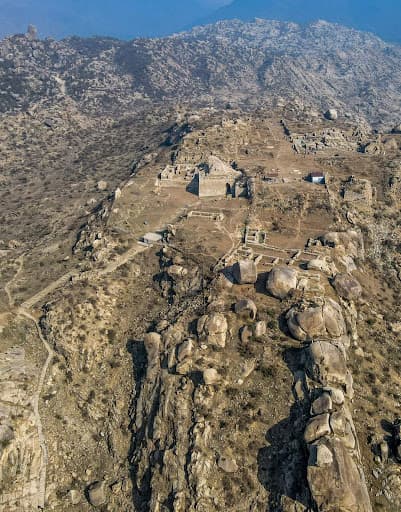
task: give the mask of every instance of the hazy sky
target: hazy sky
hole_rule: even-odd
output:
[[[0,37],[14,32],[25,32],[27,24],[31,23],[37,26],[40,34],[61,37],[73,34],[84,35],[98,34],[130,38],[137,36],[162,35],[177,31],[203,18],[219,7],[229,4],[232,0],[0,0]]]

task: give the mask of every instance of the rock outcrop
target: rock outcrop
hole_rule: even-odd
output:
[[[286,317],[289,330],[293,337],[301,341],[311,341],[321,336],[326,337],[342,338],[346,336],[347,332],[345,323],[340,306],[336,302],[331,299],[325,299],[322,305],[312,305],[303,304],[291,308]]]
[[[199,338],[209,344],[224,348],[226,343],[227,338],[228,326],[227,320],[223,314],[219,313],[213,313],[213,314],[202,316],[198,321],[197,326],[197,330]]]
[[[345,299],[350,300],[356,300],[360,298],[362,293],[362,288],[358,280],[351,275],[347,274],[338,273],[334,278],[332,283],[335,289],[339,296]]]

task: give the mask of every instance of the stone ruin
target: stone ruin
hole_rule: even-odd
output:
[[[214,197],[218,196],[223,197],[230,195],[235,198],[238,193],[243,194],[244,186],[238,183],[236,195],[236,184],[242,177],[242,173],[234,169],[215,156],[211,155],[207,163],[197,174],[198,184],[198,193],[199,197]]]
[[[197,194],[200,198],[207,197],[252,197],[255,192],[255,187],[254,182],[216,156],[210,155],[206,162],[195,166],[187,164],[175,164],[166,166],[159,175],[156,185],[162,187],[186,186],[187,190]]]
[[[192,166],[184,165],[176,164],[178,165],[169,165],[164,168],[159,175],[159,185],[164,186],[175,186],[178,184],[186,184],[190,183],[193,179],[196,173],[196,169]]]
[[[359,179],[354,176],[350,176],[343,186],[342,192],[342,196],[345,202],[352,204],[358,203],[358,204],[367,206],[371,206],[374,198],[377,192],[374,190],[370,181],[365,179]]]

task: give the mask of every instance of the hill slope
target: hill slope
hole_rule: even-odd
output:
[[[384,39],[390,41],[401,42],[400,22],[401,18],[401,4],[392,0],[337,0],[331,1],[325,0],[235,0],[232,4],[220,9],[210,17],[208,21],[237,18],[247,21],[256,17],[301,23],[308,23],[320,19],[338,23],[358,29],[374,32]]]
[[[5,112],[26,110],[38,103],[56,104],[65,96],[74,100],[80,109],[93,113],[131,111],[151,102],[189,102],[203,105],[224,104],[229,100],[234,105],[273,103],[279,98],[322,109],[337,107],[344,114],[348,112],[356,118],[364,117],[373,124],[398,122],[401,115],[399,96],[401,85],[401,48],[387,43],[369,34],[322,22],[305,27],[287,23],[259,20],[252,23],[233,21],[222,22],[165,38],[155,39],[138,39],[128,42],[103,38],[32,41],[20,35],[0,41],[0,81],[3,90],[0,96],[0,111]]]

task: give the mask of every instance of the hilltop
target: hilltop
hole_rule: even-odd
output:
[[[243,21],[249,21],[256,17],[301,23],[309,23],[320,19],[341,24],[357,29],[373,32],[387,41],[401,42],[400,30],[401,4],[392,0],[335,0],[331,1],[325,0],[234,0],[231,4],[218,10],[208,18],[209,22],[218,20],[238,18]]]

